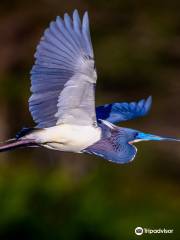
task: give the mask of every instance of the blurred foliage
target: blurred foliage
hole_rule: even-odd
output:
[[[167,228],[174,229],[174,235],[145,235],[150,239],[179,239],[180,231],[180,193],[179,189],[180,179],[180,149],[178,143],[167,143],[142,143],[137,146],[139,150],[135,161],[127,165],[116,165],[103,160],[95,156],[82,155],[49,151],[45,149],[28,149],[7,153],[0,154],[0,239],[5,240],[14,239],[53,239],[96,239],[101,240],[137,239],[133,231],[136,226],[151,228]],[[152,94],[154,103],[151,114],[147,118],[125,123],[121,125],[159,134],[179,136],[180,82],[180,2],[176,0],[168,1],[113,0],[109,1],[101,0],[76,0],[72,1],[58,0],[38,0],[24,1],[18,0],[6,1],[2,0],[0,6],[0,136],[2,140],[13,136],[23,126],[34,126],[28,110],[28,102],[30,82],[29,77],[29,72],[34,60],[33,55],[37,44],[44,30],[56,15],[61,15],[66,11],[70,13],[77,7],[82,15],[84,10],[88,10],[90,16],[92,40],[94,48],[99,79],[97,86],[97,104],[119,101],[137,100]]]

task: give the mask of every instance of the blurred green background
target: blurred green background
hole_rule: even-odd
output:
[[[131,239],[141,238],[148,239],[179,239],[180,233],[180,148],[178,143],[158,142],[138,143],[138,153],[135,161],[127,165],[115,165],[95,156],[56,152],[44,149],[26,149],[0,154],[0,239],[4,240],[9,239],[41,240],[52,239],[89,239],[108,240]],[[147,1],[113,0],[109,1],[97,0],[76,0],[72,1],[54,0],[33,0],[29,1],[15,0],[1,0],[0,7],[0,139],[4,140],[13,136],[23,126],[33,126],[34,124],[28,110],[29,86],[30,88],[29,72],[34,61],[33,56],[36,46],[44,30],[56,15],[61,15],[65,12],[71,13],[75,7],[82,13],[87,9],[90,16],[92,38],[95,54],[98,73],[98,79],[96,100],[97,104],[101,104],[119,101],[127,101],[138,100],[149,95],[153,95],[153,106],[150,116],[121,124],[125,126],[156,134],[180,137],[179,125],[180,117],[180,1],[176,0],[166,1]],[[149,228],[167,228],[174,229],[174,235],[163,234],[136,236],[133,229],[137,226]]]

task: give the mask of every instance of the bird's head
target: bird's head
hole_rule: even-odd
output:
[[[127,127],[126,132],[126,138],[128,141],[128,142],[132,144],[133,143],[143,141],[180,141],[180,139],[177,139],[168,137],[164,137],[151,134],[138,131],[139,130],[128,129]]]

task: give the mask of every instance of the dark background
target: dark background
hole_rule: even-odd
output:
[[[106,240],[135,239],[134,228],[138,226],[150,228],[167,228],[174,229],[174,235],[143,235],[149,239],[179,239],[180,229],[180,152],[179,143],[167,142],[146,142],[137,144],[138,152],[136,159],[128,165],[115,165],[95,156],[56,152],[44,149],[26,149],[0,154],[0,239],[34,239],[51,240],[62,239],[91,239]],[[155,0],[147,1],[113,0],[109,1],[95,0],[78,0],[74,1],[52,0],[33,0],[29,1],[15,0],[1,0],[0,5],[0,139],[4,140],[13,136],[23,126],[33,126],[34,124],[28,110],[29,86],[30,88],[29,72],[34,61],[33,56],[36,46],[44,30],[56,15],[61,15],[65,12],[71,13],[76,8],[82,13],[88,9],[91,25],[91,35],[95,53],[98,76],[96,103],[101,104],[120,101],[129,101],[138,100],[149,95],[153,95],[153,106],[149,116],[122,124],[122,126],[129,127],[156,134],[180,137],[179,125],[180,117],[180,1],[159,1]]]

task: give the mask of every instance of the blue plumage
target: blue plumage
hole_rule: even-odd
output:
[[[96,74],[94,68],[94,56],[90,36],[88,16],[86,11],[81,22],[77,10],[75,10],[73,14],[73,21],[68,14],[64,14],[64,19],[57,17],[55,22],[51,22],[49,28],[45,30],[44,34],[37,48],[35,55],[35,64],[31,71],[31,81],[32,85],[31,87],[32,95],[29,100],[29,108],[34,120],[40,128],[53,126],[60,122],[67,120],[67,116],[82,115],[79,124],[86,122],[92,122],[92,116],[93,118],[93,122],[96,121],[94,107],[94,84],[96,81]],[[86,88],[90,91],[84,96],[84,100],[82,95]],[[78,113],[70,111],[70,109],[74,109],[78,107],[79,109]],[[86,75],[93,80],[90,85],[90,81],[84,81],[87,79]],[[79,101],[85,102],[81,108]],[[89,113],[85,115],[84,106]],[[74,118],[72,117],[67,121],[72,122]],[[81,93],[82,81],[84,86]],[[64,101],[71,96],[68,102]],[[73,86],[73,93],[71,90]]]
[[[32,94],[29,100],[29,109],[34,120],[38,125],[33,129],[24,128],[17,134],[15,138],[8,141],[0,146],[0,152],[10,150],[21,147],[28,147],[43,146],[47,148],[62,151],[81,152],[94,154],[112,162],[119,163],[127,163],[133,160],[137,152],[137,148],[133,145],[135,142],[153,140],[154,141],[180,141],[179,139],[163,137],[141,132],[137,130],[115,126],[114,124],[119,122],[126,121],[147,115],[151,107],[152,101],[151,96],[136,102],[128,102],[106,104],[95,108],[95,89],[97,77],[93,49],[90,34],[88,13],[84,12],[82,22],[76,9],[71,18],[66,12],[63,19],[58,16],[55,21],[51,22],[48,29],[46,29],[36,50],[35,57],[35,63],[31,71],[31,90]]]
[[[100,106],[96,108],[96,113],[97,119],[101,119],[106,120],[112,123],[118,123],[118,122],[130,120],[139,117],[147,115],[151,107],[152,101],[152,97],[150,96],[145,100],[143,99],[137,102],[125,103],[127,102],[117,103],[107,104],[103,106]]]
[[[103,134],[101,140],[83,150],[83,152],[91,154],[94,154],[114,163],[122,164],[127,163],[133,160],[135,156],[137,151],[136,147],[131,144],[128,142],[129,134],[127,130],[127,129],[117,127],[117,126],[113,125],[111,129],[106,122],[101,122],[100,125],[103,130]],[[134,134],[135,136],[135,131]]]

